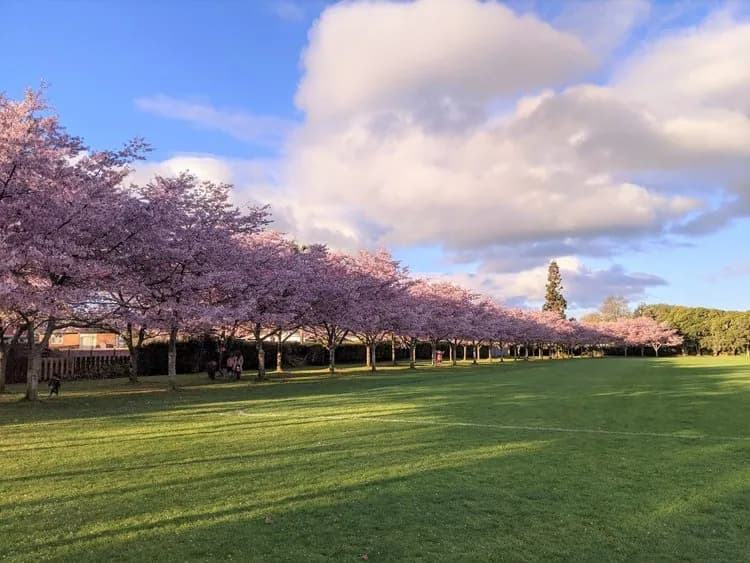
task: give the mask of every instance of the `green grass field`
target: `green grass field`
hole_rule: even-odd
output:
[[[282,383],[210,383],[202,376],[184,376],[181,392],[165,392],[164,379],[151,378],[135,388],[120,380],[64,385],[61,397],[31,405],[12,394],[0,397],[0,559],[23,561],[192,561],[205,560],[272,561],[539,561],[750,560],[750,362],[743,359],[690,358],[653,360],[631,359],[553,360],[433,369],[380,371],[376,376],[354,371],[333,377],[312,374]]]

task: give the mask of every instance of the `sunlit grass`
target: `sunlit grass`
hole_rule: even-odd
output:
[[[383,560],[429,561],[540,560],[746,560],[750,558],[750,364],[744,359],[689,358],[653,360],[627,359],[540,361],[416,370],[383,368],[375,375],[351,368],[332,378],[319,370],[307,370],[286,381],[211,383],[202,375],[181,376],[182,391],[166,392],[163,378],[149,378],[136,387],[119,381],[65,384],[60,398],[27,404],[16,394],[0,396],[0,557],[10,560],[133,561],[243,560],[274,561]],[[621,433],[580,433],[579,429]]]

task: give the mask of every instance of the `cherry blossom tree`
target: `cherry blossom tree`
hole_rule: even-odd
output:
[[[284,314],[279,316],[274,320],[277,343],[277,350],[276,373],[283,373],[283,348],[285,343],[311,321],[311,304],[317,282],[317,275],[326,259],[327,249],[321,245],[305,245],[293,244],[287,264],[287,275],[293,274],[290,285],[292,293],[287,300]]]
[[[31,400],[36,399],[42,353],[54,329],[66,326],[79,310],[85,307],[93,289],[109,276],[105,258],[117,247],[127,242],[129,233],[126,225],[119,221],[117,211],[127,196],[119,187],[128,170],[127,164],[140,157],[147,148],[140,140],[132,141],[119,151],[92,151],[66,132],[39,92],[28,91],[22,100],[15,101],[0,97],[0,251],[4,257],[0,270],[0,295],[7,300],[0,304],[0,309],[14,312],[21,320],[28,341],[29,361],[26,397]]]
[[[367,347],[368,364],[372,372],[376,370],[376,345],[384,339],[386,334],[391,333],[397,328],[402,295],[407,289],[408,273],[388,252],[381,250],[375,253],[362,251],[350,261],[349,271],[356,294],[356,306],[353,311],[351,323],[352,331]]]
[[[243,338],[250,337],[255,341],[258,357],[258,379],[264,378],[266,373],[264,342],[275,337],[279,338],[279,349],[284,329],[298,328],[302,323],[309,304],[307,289],[313,281],[307,258],[312,255],[300,251],[299,247],[280,233],[272,231],[262,231],[239,239],[241,260],[236,265],[237,282],[225,285],[229,298],[220,299],[224,326],[229,325],[230,334]]]
[[[428,290],[425,286],[429,284],[425,279],[413,279],[405,291],[399,295],[396,306],[400,312],[395,321],[394,332],[407,346],[409,350],[409,369],[416,369],[416,349],[421,336],[425,333],[425,322],[434,312],[431,308],[432,301],[421,298]]]
[[[355,309],[358,304],[357,281],[350,271],[351,258],[341,253],[331,252],[326,255],[326,259],[317,263],[314,286],[310,288],[309,331],[324,347],[329,353],[329,373],[335,373],[335,352],[350,333],[355,321]]]
[[[217,287],[239,284],[237,263],[243,260],[239,238],[260,231],[268,220],[265,208],[250,208],[244,213],[229,203],[229,185],[203,181],[186,172],[171,178],[157,176],[145,186],[135,187],[138,197],[146,206],[148,215],[151,219],[151,230],[138,238],[123,257],[129,265],[128,292],[139,296],[142,303],[147,303],[147,325],[168,333],[168,375],[170,388],[177,388],[176,375],[176,341],[180,330],[195,332],[205,325],[205,319],[215,316],[217,304],[213,299]],[[219,291],[223,295],[233,291]]]
[[[430,342],[432,350],[431,349],[432,366],[436,365],[438,343],[448,339],[462,330],[461,323],[457,321],[471,304],[472,294],[458,285],[446,282],[430,282],[416,286],[416,297],[425,304],[425,314],[421,327],[422,337]]]

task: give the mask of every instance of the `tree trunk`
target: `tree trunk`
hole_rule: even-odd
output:
[[[529,349],[528,345],[525,344],[524,347],[524,361],[528,361],[529,359]]]
[[[628,349],[627,345],[625,346],[624,347],[624,357],[627,357],[628,355]]]
[[[130,367],[129,378],[129,383],[138,383],[138,355],[139,349],[136,347],[133,332],[133,328],[131,323],[127,323],[126,334],[125,339],[129,354],[129,363]]]
[[[176,347],[178,328],[176,324],[175,324],[170,328],[168,350],[168,383],[170,389],[175,390],[178,388],[176,378],[176,360],[177,356]]]
[[[376,349],[377,343],[378,342],[374,341],[370,344],[370,366],[371,372],[375,372],[377,370],[376,365]]]
[[[391,360],[392,366],[397,366],[396,353],[396,340],[395,335],[391,334]]]
[[[0,393],[4,393],[6,391],[7,371],[7,367],[10,355],[15,349],[21,334],[21,327],[16,327],[14,334],[10,342],[6,344],[4,341],[0,342]],[[1,339],[4,335],[0,335]]]
[[[456,344],[451,342],[450,345],[450,351],[449,349],[451,365],[456,367],[457,363],[457,346]]]
[[[431,341],[431,364],[433,367],[437,365],[437,342],[435,341]]]
[[[30,401],[36,401],[38,398],[38,385],[41,368],[41,349],[36,345],[32,345],[30,348],[30,352],[28,360],[27,373],[27,386],[25,398]]]
[[[132,343],[128,343],[129,359],[130,365],[129,382],[134,384],[138,383],[139,357],[138,359],[139,352],[139,348],[136,348]]]
[[[541,345],[538,350],[538,358],[541,359],[543,358],[543,348]]]
[[[660,346],[653,346],[655,352],[655,356],[658,357],[659,357],[659,350]]]
[[[641,356],[644,357],[645,357],[645,349],[642,345],[641,347]]]
[[[478,361],[479,350],[479,346],[475,344],[473,347],[473,359],[472,363],[473,365],[477,365]]]
[[[258,362],[257,379],[264,379],[266,375],[265,362],[265,353],[262,339],[258,339],[256,342],[256,346]]]
[[[279,331],[278,336],[277,342],[276,363],[276,373],[282,373],[283,371],[282,363],[283,357],[282,350],[283,346],[282,335],[282,331]]]
[[[366,349],[366,366],[367,368],[371,368],[372,364],[371,351],[369,344],[365,343]]]
[[[4,350],[0,348],[0,393],[4,393],[6,389],[6,371],[8,359],[8,353]]]
[[[331,374],[335,373],[335,356],[336,346],[335,342],[329,342],[329,373]]]
[[[462,361],[466,361],[467,357],[467,348],[465,344],[463,344],[462,347]]]
[[[410,369],[415,369],[416,367],[416,350],[417,344],[416,340],[415,340],[410,343],[410,366],[409,364]]]
[[[48,343],[54,327],[52,320],[49,320],[46,327],[44,336],[38,344],[35,341],[35,331],[31,325],[28,327],[27,332],[29,351],[27,370],[27,386],[25,398],[30,401],[34,401],[38,399],[38,385],[41,372],[42,356],[42,352]]]

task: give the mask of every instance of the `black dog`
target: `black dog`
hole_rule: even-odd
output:
[[[51,398],[53,394],[59,397],[59,393],[61,386],[61,380],[59,376],[55,374],[51,378],[48,383],[50,390],[49,398]]]

